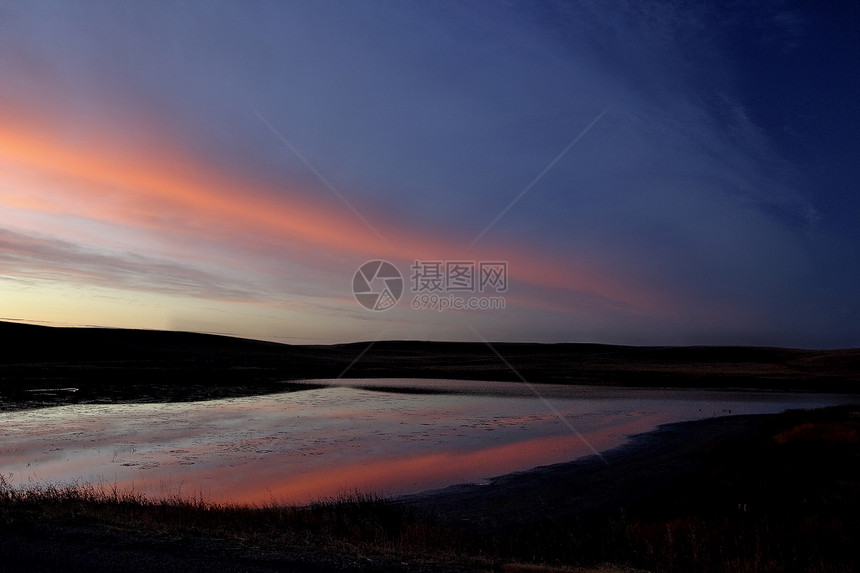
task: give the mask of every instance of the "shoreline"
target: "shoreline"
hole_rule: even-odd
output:
[[[49,492],[31,498],[0,495],[0,557],[11,570],[113,570],[120,566],[133,571],[183,570],[304,571],[385,571],[420,572],[506,571],[511,563],[581,567],[575,571],[690,570],[733,571],[739,563],[767,558],[776,570],[805,570],[823,565],[833,571],[850,571],[859,556],[855,535],[860,529],[857,492],[860,478],[860,404],[779,413],[728,416],[661,425],[655,430],[634,435],[625,443],[595,456],[498,476],[485,485],[463,484],[389,500],[360,496],[303,507],[241,507],[210,505],[192,499],[153,504],[139,498],[89,497],[86,488],[73,495]]]
[[[506,342],[481,343],[394,340],[330,345],[290,345],[184,332],[46,327],[0,321],[0,333],[7,343],[0,360],[0,409],[21,409],[78,403],[186,401],[266,394],[284,391],[304,380],[343,378],[409,378],[507,381],[527,380],[533,384],[587,385],[609,387],[720,389],[851,394],[860,390],[860,349],[816,350],[733,346],[643,347],[580,343],[549,344]]]
[[[295,378],[289,379],[247,381],[229,387],[219,384],[186,383],[179,386],[170,386],[158,383],[134,383],[124,388],[41,387],[18,389],[0,387],[0,412],[18,412],[73,405],[131,404],[157,404],[202,402],[234,398],[246,398],[333,387],[324,382],[332,379]],[[772,394],[845,396],[857,397],[860,401],[860,392],[844,390],[838,391],[787,386],[653,386],[613,384],[596,384],[590,381],[560,383],[559,381],[533,383],[538,388],[556,387],[586,391],[611,391],[628,390],[632,392],[695,392],[721,394],[726,393],[774,395]],[[457,378],[452,374],[452,378],[411,376],[368,378],[345,378],[340,385],[363,390],[408,394],[474,394],[466,389],[450,390],[412,387],[395,384],[395,380],[411,380],[433,382],[455,381],[465,383],[496,383],[525,386],[519,381],[478,378]],[[375,384],[365,384],[364,380],[375,380]],[[523,390],[522,394],[532,396],[532,392]],[[392,380],[392,384],[387,384],[385,380]],[[482,389],[478,388],[474,391],[480,393]]]
[[[9,463],[0,464],[20,483],[32,474],[47,484],[107,479],[120,489],[133,487],[142,494],[163,497],[196,488],[209,502],[303,504],[358,488],[385,497],[418,493],[430,489],[486,480],[500,475],[573,460],[592,452],[545,409],[521,383],[499,383],[462,403],[470,405],[464,410],[457,399],[429,396],[393,397],[326,388],[309,392],[285,393],[273,398],[246,398],[182,405],[81,405],[49,410],[1,415],[8,439]],[[691,391],[591,387],[581,391],[567,387],[549,388],[547,398],[566,398],[554,403],[600,452],[631,442],[631,436],[652,430],[660,424],[718,416],[723,412],[741,414],[779,412],[789,408],[809,408],[845,403],[846,396],[808,398],[797,394],[778,395]],[[328,404],[344,402],[345,406],[370,413],[351,423],[348,434],[333,430],[338,424],[320,421],[308,426],[304,411],[328,412]],[[52,451],[56,444],[75,452],[77,463],[67,470],[62,464],[43,465],[41,452]],[[125,435],[129,425],[140,429],[115,446],[113,458],[104,455],[103,442]],[[237,466],[250,475],[239,484],[232,477]],[[40,438],[29,437],[27,430],[37,418]],[[522,395],[530,399],[488,401],[484,396],[516,397]],[[230,419],[248,415],[239,434]],[[329,436],[326,449],[317,449],[320,431]],[[404,413],[415,407],[423,408],[422,420]],[[306,452],[327,452],[332,456],[307,457]],[[453,382],[453,388],[465,388],[473,384]],[[453,419],[439,418],[452,407]],[[185,451],[192,440],[196,445],[191,452]],[[399,435],[408,441],[391,441]],[[197,430],[200,421],[207,430]]]
[[[832,412],[860,412],[860,398],[856,403],[808,410],[789,409],[782,413],[732,415],[663,424],[650,431],[631,435],[624,443],[605,451],[568,461],[492,477],[482,483],[465,483],[396,497],[396,501],[445,517],[446,521],[484,527],[502,527],[523,526],[540,521],[637,511],[655,497],[665,498],[676,484],[693,479],[706,470],[708,453],[748,440],[761,439],[772,425],[796,415],[803,416]]]

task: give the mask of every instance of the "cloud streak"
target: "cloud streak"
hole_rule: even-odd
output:
[[[6,246],[4,274],[160,292],[245,301],[265,315],[274,303],[305,307],[304,325],[320,312],[335,339],[347,323],[378,326],[388,320],[405,337],[449,337],[458,321],[413,314],[363,315],[351,301],[349,281],[355,269],[368,259],[385,258],[407,271],[414,260],[508,260],[512,305],[504,315],[482,315],[483,324],[500,338],[671,343],[757,342],[814,346],[860,344],[858,216],[856,149],[860,85],[850,63],[859,50],[839,8],[691,5],[666,0],[655,3],[559,3],[501,6],[488,10],[459,6],[335,3],[243,5],[215,0],[205,12],[194,6],[94,6],[85,14],[69,6],[4,5],[0,12],[0,222]],[[596,117],[601,118],[574,147],[564,147]]]
[[[379,257],[391,259],[407,266],[415,259],[462,259],[464,243],[429,231],[392,229],[393,243],[384,244],[359,219],[337,202],[329,204],[220,173],[216,167],[195,164],[193,158],[180,156],[175,150],[170,156],[130,152],[115,145],[66,145],[47,135],[7,121],[0,131],[0,160],[19,179],[7,181],[6,189],[0,196],[0,204],[13,211],[42,213],[69,222],[97,221],[119,229],[133,228],[146,234],[153,243],[181,244],[190,241],[202,241],[269,259],[284,255],[309,265],[322,258],[350,261]],[[185,288],[189,294],[252,300],[275,296],[271,292],[254,295],[235,277],[229,280],[230,268],[209,275],[177,262],[163,263],[130,253],[107,255],[70,242],[40,240],[7,231],[5,235],[6,259],[16,272],[58,276],[63,273],[68,280],[103,281],[118,287],[170,292]],[[642,313],[657,310],[649,295],[629,289],[583,259],[579,262],[542,260],[522,248],[508,247],[499,252],[484,251],[488,260],[502,256],[509,261],[513,281],[581,293]],[[174,250],[173,257],[193,263],[201,252],[184,253]],[[352,269],[342,266],[333,269],[346,276]],[[231,265],[241,268],[243,260],[231,260]]]

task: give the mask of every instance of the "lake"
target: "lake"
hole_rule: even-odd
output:
[[[189,403],[75,405],[0,414],[0,472],[12,485],[89,483],[130,488],[154,497],[201,496],[206,500],[260,504],[277,503],[304,503],[356,490],[394,496],[468,482],[479,483],[494,476],[574,459],[623,444],[629,435],[648,431],[660,424],[726,415],[780,412],[790,408],[809,408],[856,402],[856,396],[846,395],[620,388],[445,380],[384,379],[376,380],[312,380],[321,387],[280,394]]]

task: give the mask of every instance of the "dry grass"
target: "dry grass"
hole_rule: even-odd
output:
[[[192,537],[227,540],[249,547],[276,550],[287,548],[356,557],[377,556],[426,555],[442,563],[455,559],[454,548],[459,546],[452,533],[437,524],[427,516],[408,507],[376,496],[356,492],[318,501],[306,506],[251,506],[208,502],[201,497],[172,497],[165,499],[152,499],[136,492],[109,486],[74,484],[65,486],[31,485],[24,488],[13,487],[0,474],[0,528],[29,524],[87,524],[176,539]]]
[[[566,528],[546,525],[523,531],[461,531],[402,505],[374,496],[353,493],[301,507],[251,507],[210,503],[196,497],[152,500],[134,492],[87,485],[12,488],[0,476],[0,529],[28,522],[96,525],[173,539],[198,538],[223,540],[261,549],[293,549],[362,558],[377,557],[399,560],[420,560],[515,573],[631,573],[645,569],[654,572],[780,572],[799,557],[795,554],[821,544],[816,557],[804,554],[802,570],[847,573],[853,569],[851,557],[843,549],[852,546],[850,527],[840,519],[777,520],[741,515],[731,518],[678,517],[667,521],[609,520],[575,524]]]
[[[841,421],[825,424],[808,422],[799,424],[781,432],[774,437],[775,443],[782,445],[793,442],[840,444],[860,444],[860,429],[855,421]]]

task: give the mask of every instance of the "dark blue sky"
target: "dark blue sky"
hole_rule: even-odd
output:
[[[853,3],[519,2],[191,2],[178,5],[100,2],[0,2],[0,123],[4,130],[0,159],[0,222],[7,306],[0,315],[21,320],[215,330],[259,338],[326,341],[384,338],[473,339],[470,323],[491,339],[669,344],[759,344],[819,347],[860,346],[860,196],[857,192],[860,121],[860,13]],[[405,275],[414,259],[507,260],[512,278],[505,311],[431,313],[402,306],[383,313],[367,313],[351,299],[350,278],[362,261],[390,259]],[[143,171],[122,181],[130,160]],[[146,174],[163,174],[170,184],[148,182]],[[283,212],[283,228],[267,217]]]

